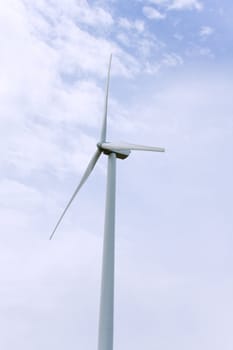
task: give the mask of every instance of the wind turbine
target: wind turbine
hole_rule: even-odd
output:
[[[113,332],[114,310],[114,276],[115,234],[115,206],[116,174],[116,159],[126,159],[132,150],[141,151],[164,152],[165,148],[145,146],[127,143],[114,143],[106,141],[107,127],[108,98],[109,88],[110,74],[112,55],[110,56],[108,71],[103,120],[100,138],[99,142],[97,144],[97,149],[90,161],[82,177],[80,182],[67,205],[63,211],[50,237],[52,239],[65,214],[79,191],[86,181],[96,164],[101,154],[108,155],[107,185],[106,192],[105,222],[104,231],[103,257],[102,266],[101,296],[100,301],[99,327],[98,340],[98,350],[113,350]]]

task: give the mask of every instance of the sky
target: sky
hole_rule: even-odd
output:
[[[109,55],[113,54],[109,104],[108,139],[165,147],[165,154],[135,152],[125,161],[117,161],[116,250],[115,323],[114,349],[207,350],[232,350],[233,346],[233,278],[232,236],[233,222],[232,151],[233,147],[232,96],[233,83],[232,58],[233,4],[228,0],[117,0],[86,1],[82,0],[9,0],[0,4],[0,153],[0,240],[0,347],[5,350],[92,349],[97,347],[97,339],[106,178],[106,157],[102,157],[64,219],[52,242],[48,239],[61,212],[78,183],[87,163],[93,154],[99,137],[104,103],[104,93]]]

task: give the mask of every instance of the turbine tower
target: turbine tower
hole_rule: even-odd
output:
[[[97,144],[97,149],[90,161],[81,179],[70,200],[61,215],[50,237],[51,240],[64,216],[80,189],[84,184],[95,166],[101,154],[107,155],[108,159],[107,181],[106,196],[105,218],[103,251],[102,270],[101,292],[99,322],[98,343],[98,350],[113,350],[113,333],[114,311],[114,280],[115,226],[115,201],[116,179],[116,159],[126,159],[132,150],[142,151],[165,152],[165,148],[138,145],[126,143],[114,143],[106,141],[107,127],[108,98],[109,88],[110,74],[112,54],[109,61],[104,110],[103,120],[100,138],[99,142]]]

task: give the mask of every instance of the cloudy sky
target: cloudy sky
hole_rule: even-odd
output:
[[[113,53],[109,111],[108,135],[110,140],[120,140],[165,147],[166,154],[151,154],[133,153],[126,162],[118,161],[117,174],[115,349],[205,350],[233,349],[233,288],[232,269],[233,189],[232,140],[233,122],[232,24],[233,6],[231,0],[102,0],[96,1],[74,0],[9,0],[0,4],[0,127],[1,133],[0,212],[1,238],[0,251],[0,347],[5,350],[96,349],[104,214],[106,159],[102,158],[61,225],[54,240],[47,241],[52,229],[79,180],[94,150],[100,131],[100,123],[103,111],[104,91],[109,54]]]

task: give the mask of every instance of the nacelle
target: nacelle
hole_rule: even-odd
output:
[[[97,147],[106,155],[108,155],[112,153],[115,153],[117,158],[122,160],[127,158],[129,156],[130,152],[130,150],[115,150],[114,148],[112,149],[111,149],[107,148],[109,149],[102,147],[102,145],[101,144],[97,144]]]

